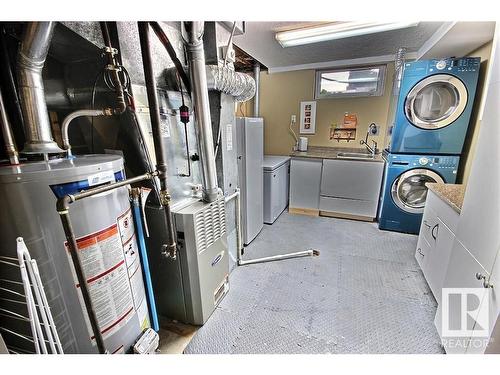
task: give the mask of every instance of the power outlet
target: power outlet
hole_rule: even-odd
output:
[[[291,115],[291,121],[294,125],[296,122],[296,115]]]

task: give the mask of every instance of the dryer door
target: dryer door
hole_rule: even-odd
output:
[[[413,213],[423,213],[427,194],[427,188],[425,185],[427,182],[432,183],[444,183],[443,178],[436,173],[428,169],[420,168],[422,169],[414,169],[407,171],[396,178],[391,187],[391,195],[394,202],[399,208],[406,212]]]
[[[426,78],[417,83],[410,91],[407,95],[404,108],[407,119],[414,125],[419,128],[428,130],[444,128],[454,122],[463,112],[467,104],[468,96],[467,90],[463,82],[459,79],[451,75],[445,74],[437,74]]]

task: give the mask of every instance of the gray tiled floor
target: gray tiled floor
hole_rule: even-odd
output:
[[[186,349],[184,353],[443,353],[433,322],[436,308],[436,303],[414,258],[417,236],[379,231],[376,224],[329,218],[291,215],[286,212],[271,226],[266,225],[261,233],[244,252],[247,259],[313,248],[321,251],[320,257],[303,258],[239,267],[233,271],[230,277],[231,290],[206,324],[200,329]]]

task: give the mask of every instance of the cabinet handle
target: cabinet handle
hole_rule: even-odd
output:
[[[481,273],[477,272],[479,273],[476,273],[476,279],[480,281],[482,280],[483,282],[483,287],[488,289],[489,288],[493,288],[493,284],[489,283],[490,282],[486,280],[487,278],[486,276]]]
[[[422,253],[421,248],[418,248],[417,251],[422,257],[425,257],[425,254]]]
[[[428,229],[429,227],[430,229],[431,225],[427,223],[427,220],[424,220],[423,223]]]
[[[439,223],[437,224],[433,227],[431,231],[431,235],[435,241],[437,238],[438,231],[439,225]],[[436,234],[434,234],[434,230],[436,229]]]

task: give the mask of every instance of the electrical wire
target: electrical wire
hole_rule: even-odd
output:
[[[183,122],[184,126],[185,137],[186,151],[186,157],[188,169],[188,173],[186,174],[180,174],[181,177],[190,177],[191,175],[191,164],[189,146],[189,144],[187,122]],[[182,105],[182,107],[185,107],[184,95],[183,88],[182,89],[183,84],[180,78],[179,73],[177,71],[176,76],[180,90]]]

